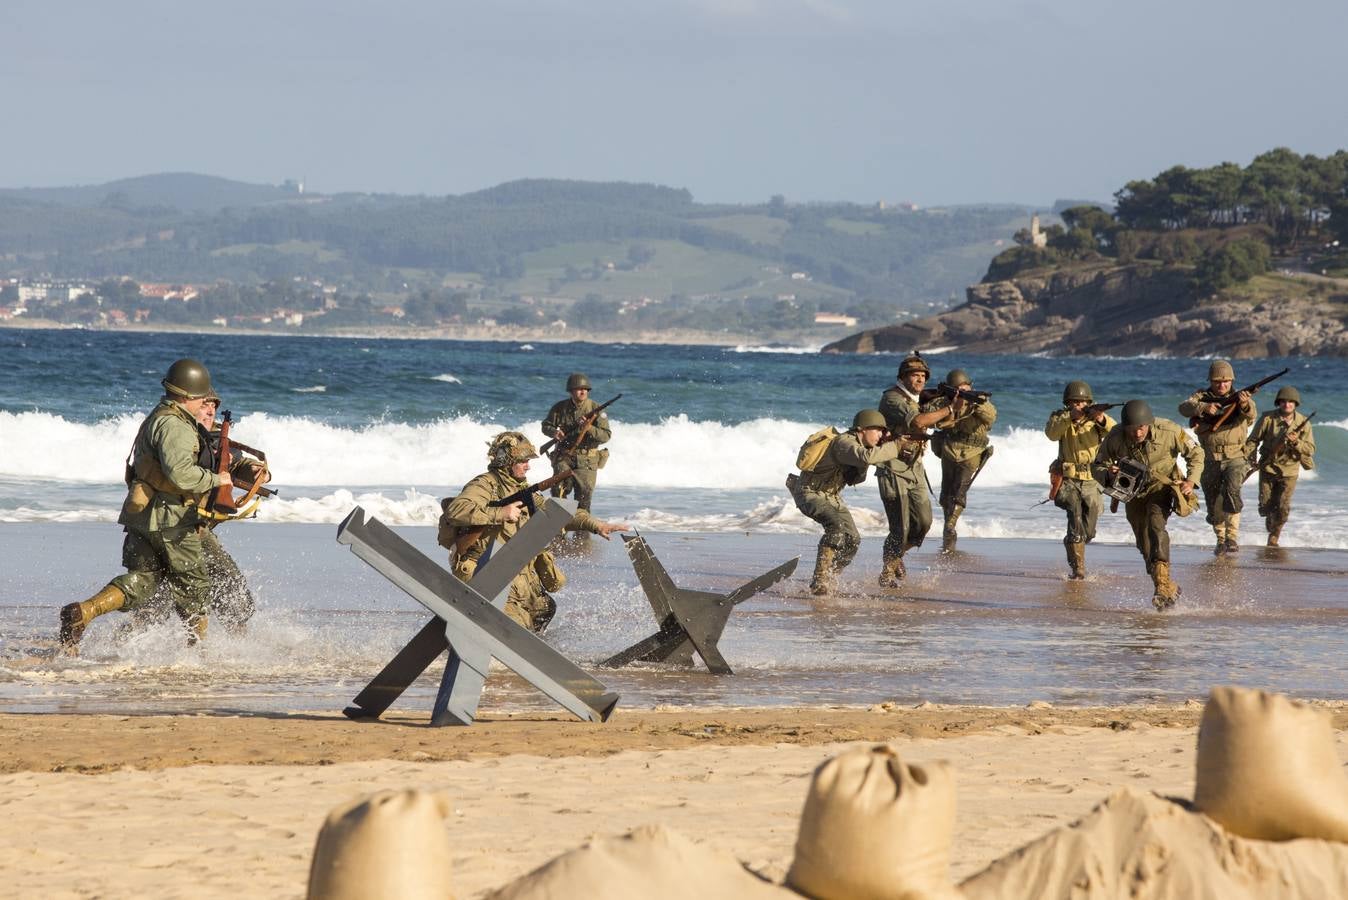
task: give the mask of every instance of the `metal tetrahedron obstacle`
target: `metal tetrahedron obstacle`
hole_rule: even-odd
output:
[[[467,583],[459,580],[376,519],[370,518],[357,506],[339,526],[337,540],[428,609],[435,617],[386,665],[343,712],[351,718],[378,718],[442,652],[450,652],[432,713],[432,726],[473,723],[490,662],[493,656],[573,714],[586,721],[605,721],[616,705],[619,696],[506,615],[503,610],[510,583],[575,515],[575,502],[554,498],[541,508],[510,541],[504,543]]]

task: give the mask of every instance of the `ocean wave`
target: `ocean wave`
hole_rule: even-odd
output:
[[[291,390],[296,393],[325,393],[328,388],[324,385],[313,385],[315,386],[292,388]]]
[[[441,382],[456,384],[462,384],[461,379],[451,374],[445,373],[443,374],[439,374],[431,377],[431,380]]]
[[[740,353],[765,353],[794,354],[801,355],[818,353],[822,345],[799,346],[777,345],[738,345],[732,348],[731,352]]]

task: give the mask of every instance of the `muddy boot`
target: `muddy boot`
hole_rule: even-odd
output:
[[[1070,575],[1070,580],[1084,580],[1086,576],[1084,542],[1066,543],[1067,559],[1071,570]]]
[[[1225,548],[1227,554],[1235,554],[1239,552],[1238,533],[1239,528],[1240,514],[1237,513],[1230,516],[1227,521],[1226,526]]]
[[[84,632],[89,624],[99,616],[122,608],[125,601],[125,594],[115,585],[109,584],[88,600],[63,606],[59,614],[60,622],[59,641],[63,650],[72,655],[76,654]]]
[[[207,633],[208,621],[207,616],[203,615],[191,620],[187,621],[188,632],[187,643],[188,646],[194,646],[205,639]]]
[[[836,588],[836,549],[829,547],[821,547],[818,551],[815,568],[810,587],[812,594],[822,596],[833,593]]]
[[[882,571],[878,579],[880,586],[890,588],[899,587],[902,581],[906,576],[906,569],[901,555],[884,559]]]
[[[1170,579],[1169,574],[1170,567],[1168,562],[1156,562],[1151,569],[1155,592],[1152,599],[1153,605],[1157,611],[1163,612],[1174,606],[1181,593],[1179,586]]]
[[[1270,527],[1267,540],[1267,547],[1279,547],[1279,542],[1281,529],[1281,525],[1279,525]]]
[[[1226,528],[1225,523],[1215,523],[1213,527],[1216,538],[1214,553],[1215,556],[1222,556],[1226,551]]]

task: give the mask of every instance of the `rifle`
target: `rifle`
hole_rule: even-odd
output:
[[[216,472],[221,477],[228,475],[231,461],[231,455],[229,435],[233,414],[227,409],[223,414],[219,437]],[[232,487],[225,485],[221,485],[215,489],[207,507],[210,511],[233,515],[238,512],[238,506],[234,504]]]
[[[939,397],[949,398],[952,402],[956,399],[961,398],[973,405],[980,405],[990,399],[992,392],[975,390],[970,388],[955,388],[943,382],[932,388],[924,389],[919,396],[919,401],[923,404]]]
[[[237,484],[246,489],[241,499],[235,500],[233,487],[221,485],[212,492],[205,506],[206,517],[220,522],[235,517],[244,517],[251,512],[247,505],[257,496],[272,496],[277,492],[264,487],[261,483],[263,474],[266,470],[265,454],[245,445],[231,441],[229,436],[232,420],[232,412],[226,409],[222,414],[220,427],[215,449],[217,461],[216,474],[223,476],[229,474],[233,458],[232,446],[257,456],[262,463],[262,470],[255,481],[240,479]]]
[[[1220,407],[1218,413],[1192,416],[1188,422],[1197,434],[1205,434],[1220,429],[1227,421],[1238,405],[1237,401],[1241,393],[1253,394],[1265,385],[1290,372],[1289,367],[1260,380],[1245,388],[1206,402],[1215,403]]]
[[[1296,428],[1287,430],[1278,441],[1270,447],[1268,451],[1258,460],[1257,464],[1248,469],[1242,481],[1248,480],[1251,475],[1267,466],[1280,453],[1287,443],[1289,436],[1299,434],[1309,423],[1311,419],[1315,416],[1317,411],[1312,411]]]
[[[564,434],[560,440],[555,438],[544,443],[540,449],[540,454],[549,455],[553,459],[570,456],[588,432],[593,424],[604,410],[623,396],[621,393],[592,410],[575,428]],[[559,443],[563,443],[563,448],[550,455],[548,451]]]
[[[1032,505],[1029,509],[1033,509],[1039,506],[1054,501],[1059,492],[1063,482],[1063,478],[1061,460],[1055,460],[1050,465],[1048,470],[1050,477],[1050,488],[1048,496],[1044,499]]]
[[[234,450],[255,457],[262,465],[262,469],[266,470],[266,454],[262,451],[237,441],[230,438],[228,445],[231,455],[231,463]],[[221,433],[223,428],[210,432],[211,452],[219,458],[220,453]],[[257,484],[256,489],[256,495],[263,497],[269,497],[277,495],[280,491]],[[241,474],[233,477],[235,484],[247,488],[254,487],[255,482]]]
[[[533,495],[546,491],[569,478],[574,477],[574,472],[569,470],[550,477],[507,496],[487,503],[488,508],[501,508],[518,502],[523,504],[531,515],[536,512],[537,505]],[[488,525],[457,529],[453,541],[456,550],[460,557],[476,542],[489,526]],[[448,506],[453,498],[446,498],[441,501],[442,511],[447,512]]]
[[[973,483],[986,465],[994,453],[995,447],[989,444],[982,452],[981,455],[980,463],[971,477],[966,489],[971,488]]]
[[[1083,417],[1089,417],[1093,418],[1096,414],[1105,412],[1119,405],[1118,403],[1095,403],[1085,407],[1083,411]]]

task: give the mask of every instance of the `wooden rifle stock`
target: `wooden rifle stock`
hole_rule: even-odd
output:
[[[231,412],[227,410],[222,414],[216,472],[221,477],[228,476],[232,459],[229,435],[232,418]],[[221,485],[214,490],[209,506],[210,510],[231,515],[239,511],[233,500],[233,491],[229,485]]]
[[[1050,481],[1050,487],[1048,496],[1044,499],[1034,504],[1031,509],[1049,502],[1055,501],[1063,482],[1063,477],[1061,460],[1055,460],[1050,465],[1049,469]]]
[[[1299,434],[1309,423],[1312,418],[1316,415],[1317,411],[1313,411],[1294,429],[1290,429],[1258,460],[1257,464],[1251,466],[1247,471],[1243,480],[1248,480],[1251,475],[1262,469],[1274,460],[1286,445],[1289,436]]]
[[[554,458],[570,456],[575,450],[588,432],[593,424],[604,410],[623,396],[620,392],[619,394],[592,410],[582,421],[581,426],[574,434],[564,434],[562,439],[553,438],[544,443],[540,449],[539,453]],[[548,451],[561,442],[565,442],[565,446],[550,455]]]
[[[1190,420],[1190,426],[1199,434],[1204,434],[1221,429],[1239,405],[1238,400],[1240,393],[1254,394],[1265,385],[1290,372],[1288,367],[1256,382],[1249,386],[1213,401],[1207,401],[1216,403],[1223,408],[1221,412],[1210,417],[1202,416],[1193,416]]]

